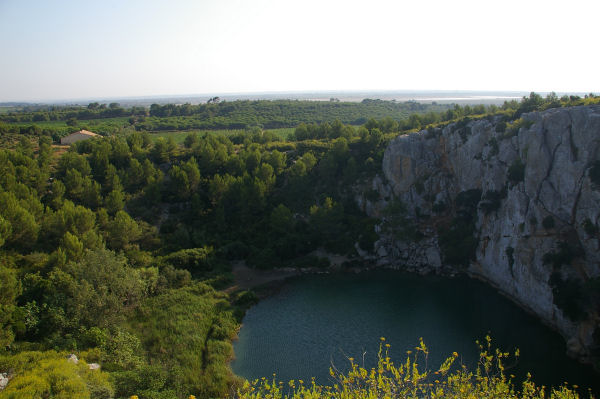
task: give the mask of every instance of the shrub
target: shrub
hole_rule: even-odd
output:
[[[380,196],[378,191],[373,189],[368,189],[370,190],[365,191],[365,198],[371,202],[374,202],[378,200]]]
[[[559,272],[553,272],[550,279],[550,284],[552,288],[553,296],[553,301],[556,306],[563,311],[565,315],[574,321],[582,320],[585,316],[585,298],[582,292],[582,285],[578,280],[572,279],[563,280]]]
[[[108,374],[100,370],[90,370],[85,361],[81,360],[76,364],[67,360],[67,354],[50,351],[42,352],[24,352],[14,355],[0,356],[0,370],[10,370],[14,373],[14,377],[2,392],[2,397],[13,398],[112,398],[114,393],[109,381]]]
[[[439,243],[441,251],[443,254],[444,262],[450,265],[457,266],[467,267],[471,260],[475,259],[475,252],[478,245],[478,241],[474,234],[475,228],[474,223],[467,222],[458,218],[454,218],[452,225],[448,228],[442,229],[439,234]]]
[[[503,199],[506,198],[507,193],[506,188],[500,191],[496,190],[487,191],[483,196],[481,201],[479,205],[480,209],[482,209],[486,215],[498,210],[500,207]]]
[[[583,257],[585,254],[583,248],[579,245],[574,245],[567,242],[560,242],[558,245],[558,250],[556,251],[546,253],[543,257],[543,264],[552,264],[553,269],[557,269],[564,265],[570,265],[575,258],[579,257]]]
[[[592,183],[598,186],[600,185],[600,161],[595,161],[592,166],[589,170],[588,174],[590,179]]]
[[[332,368],[330,372],[333,386],[318,385],[314,382],[305,385],[302,380],[290,381],[285,385],[274,378],[257,379],[252,382],[246,381],[242,387],[237,390],[235,397],[239,399],[281,399],[285,398],[304,399],[326,399],[393,398],[401,399],[408,398],[496,398],[500,399],[517,398],[530,399],[544,397],[545,388],[536,386],[529,378],[522,383],[522,392],[514,389],[519,385],[506,376],[504,365],[510,354],[491,347],[491,339],[486,336],[486,343],[479,344],[480,356],[475,372],[470,371],[464,366],[460,367],[455,365],[459,355],[455,352],[442,363],[436,371],[432,372],[426,369],[428,350],[421,339],[414,352],[410,350],[405,362],[397,366],[390,359],[389,344],[385,344],[383,338],[379,349],[377,366],[370,370],[356,363],[350,358],[350,371],[346,374]],[[559,389],[550,389],[549,397],[560,399],[575,399],[579,397],[576,391],[571,391],[566,384]],[[513,356],[518,359],[519,353],[518,349]]]
[[[587,217],[583,224],[584,231],[590,236],[593,236],[597,234],[599,230],[597,225],[596,225],[588,218]]]
[[[533,217],[530,217],[529,221],[532,226],[537,226],[538,222],[537,218],[535,216],[531,216]]]
[[[432,207],[432,211],[435,213],[439,214],[443,212],[448,208],[447,204],[443,201],[439,201],[441,202],[436,202]]]
[[[514,258],[514,248],[510,246],[508,247],[507,247],[505,251],[508,259],[509,266],[511,271],[511,275],[513,274]]]
[[[503,138],[509,138],[514,136],[518,134],[519,130],[523,127],[523,128],[527,129],[532,126],[534,122],[532,121],[525,120],[521,118],[514,120],[510,125],[507,125],[505,131],[503,135]]]
[[[555,221],[553,217],[554,216],[548,215],[550,216],[546,216],[542,221],[542,226],[545,228],[543,229],[549,230],[555,227]]]
[[[464,126],[464,127],[458,130],[460,136],[463,143],[466,143],[467,140],[470,135],[471,135],[472,131],[470,126]]]
[[[213,256],[214,256],[212,247],[204,247],[200,248],[185,249],[172,253],[165,257],[163,259],[165,263],[171,264],[177,268],[189,270],[193,272],[211,270],[213,265],[212,264]]]
[[[507,123],[504,121],[502,121],[496,124],[495,131],[501,133],[505,132],[507,127]]]
[[[525,165],[520,159],[516,159],[510,166],[508,170],[507,176],[510,181],[516,184],[524,180],[525,170]]]
[[[457,214],[453,219],[449,227],[439,229],[439,242],[445,263],[456,266],[467,267],[471,260],[475,259],[475,252],[478,245],[478,240],[475,236],[475,219],[477,207],[481,199],[482,191],[478,189],[471,189],[459,193],[455,199],[455,203],[457,210]]]
[[[497,139],[494,136],[493,139],[492,137],[488,143],[488,144],[491,148],[489,155],[494,156],[499,154],[499,147]],[[505,125],[507,124],[505,122],[501,122]]]
[[[458,207],[464,210],[470,211],[474,211],[476,209],[477,205],[481,199],[482,191],[479,189],[472,189],[463,191],[458,194],[455,201],[457,206]]]
[[[423,181],[420,178],[419,180],[415,182],[414,186],[417,193],[417,194],[421,195],[425,189]]]

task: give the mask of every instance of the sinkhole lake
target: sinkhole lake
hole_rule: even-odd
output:
[[[565,343],[559,335],[485,284],[467,277],[448,278],[435,276],[422,276],[391,271],[374,271],[356,274],[344,273],[321,275],[307,275],[288,280],[277,293],[261,301],[246,312],[238,339],[234,344],[235,358],[230,365],[235,373],[249,379],[277,376],[278,380],[302,379],[308,382],[313,376],[319,384],[330,384],[329,370],[332,365],[342,371],[347,371],[350,357],[369,368],[375,365],[381,336],[391,345],[390,356],[396,362],[404,361],[407,350],[413,350],[422,336],[430,352],[427,362],[428,369],[437,369],[443,360],[456,351],[460,361],[474,371],[479,353],[475,340],[483,342],[487,334],[491,335],[493,346],[512,352],[519,347],[520,356],[515,366],[507,370],[507,374],[514,374],[520,384],[528,370],[538,385],[557,386],[565,381],[600,392],[600,376],[589,367],[580,364],[565,355]]]

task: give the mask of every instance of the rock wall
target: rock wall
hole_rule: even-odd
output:
[[[569,351],[580,359],[587,360],[594,345],[593,333],[600,324],[596,307],[585,303],[585,317],[567,316],[563,306],[557,306],[557,286],[559,280],[580,288],[587,282],[600,276],[600,259],[598,227],[600,216],[600,188],[590,180],[590,171],[595,164],[600,170],[600,105],[552,109],[522,115],[521,120],[505,129],[501,117],[451,124],[443,128],[400,136],[390,142],[383,159],[383,177],[375,178],[368,189],[378,191],[380,199],[372,202],[359,195],[356,199],[365,211],[389,224],[391,216],[383,211],[393,198],[405,205],[406,218],[416,222],[424,238],[413,243],[388,233],[381,226],[379,231],[381,239],[375,244],[379,264],[421,271],[448,269],[438,243],[440,226],[447,225],[456,208],[455,201],[459,193],[469,190],[481,190],[482,196],[476,210],[474,235],[478,241],[474,258],[467,267],[468,272],[487,281],[560,332],[568,342]]]

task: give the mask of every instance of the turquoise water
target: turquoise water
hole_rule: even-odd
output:
[[[566,381],[580,386],[593,387],[597,393],[600,377],[589,368],[566,357],[564,339],[485,284],[465,277],[447,278],[432,276],[420,276],[390,271],[378,271],[356,274],[342,273],[338,274],[302,276],[286,283],[278,293],[261,301],[247,312],[237,340],[234,345],[236,359],[231,363],[234,373],[250,379],[276,374],[279,380],[302,379],[309,381],[312,376],[321,384],[329,384],[329,369],[332,365],[341,370],[347,370],[349,356],[368,367],[375,365],[380,337],[386,337],[386,342],[391,344],[391,358],[398,362],[405,359],[406,351],[415,348],[421,336],[431,352],[426,362],[429,369],[437,369],[444,359],[456,351],[461,362],[474,369],[479,353],[475,342],[490,334],[494,345],[505,351],[513,351],[519,347],[521,355],[516,366],[508,370],[507,374],[515,374],[520,382],[528,370],[536,383],[556,386]]]

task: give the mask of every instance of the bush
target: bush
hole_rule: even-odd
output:
[[[10,370],[14,373],[14,377],[2,392],[2,397],[13,398],[113,398],[113,390],[109,382],[108,374],[100,370],[90,370],[85,362],[81,360],[76,364],[67,360],[67,353],[60,353],[52,351],[44,352],[22,352],[16,355],[0,356],[0,370]]]
[[[475,252],[478,245],[478,240],[474,235],[475,227],[473,223],[467,223],[455,218],[450,228],[440,230],[439,243],[441,251],[443,254],[444,262],[450,265],[457,266],[467,267],[471,261],[475,259]]]
[[[468,371],[465,366],[455,366],[459,355],[455,352],[443,362],[434,373],[426,369],[428,350],[421,339],[419,346],[415,348],[414,355],[409,354],[404,362],[397,366],[390,360],[389,344],[385,344],[383,338],[379,349],[377,366],[370,370],[354,362],[354,358],[349,358],[350,371],[346,374],[332,368],[330,372],[333,386],[321,386],[313,382],[305,385],[302,380],[292,381],[286,384],[270,378],[257,379],[252,382],[246,381],[242,387],[237,390],[235,397],[239,399],[281,399],[285,398],[304,399],[319,399],[406,398],[494,398],[501,399],[516,398],[531,399],[545,397],[546,388],[537,386],[529,378],[522,383],[522,392],[514,389],[519,385],[506,376],[504,365],[510,354],[491,347],[491,339],[486,336],[486,343],[479,344],[480,356],[475,372]],[[559,389],[550,389],[550,397],[557,399],[579,399],[577,392],[569,389],[566,384]],[[517,349],[513,357],[520,356]]]
[[[593,236],[597,234],[599,230],[597,225],[596,225],[588,218],[587,217],[583,224],[584,231],[590,236]]]
[[[525,170],[525,165],[520,159],[516,159],[510,166],[508,170],[507,176],[510,181],[516,184],[524,180]]]
[[[443,201],[441,201],[433,204],[432,209],[433,212],[439,214],[443,213],[448,208],[447,204]]]
[[[600,186],[600,161],[595,161],[592,166],[589,170],[588,174],[590,179],[595,186]]]
[[[558,308],[562,310],[567,317],[574,321],[578,321],[585,318],[585,298],[582,292],[582,285],[578,280],[570,279],[563,280],[558,272],[554,272],[551,276],[550,280],[550,284],[552,288],[553,298],[553,302]]]
[[[504,121],[500,121],[502,122],[497,123],[495,130],[497,132],[501,133],[505,132],[507,127],[507,123]]]
[[[501,191],[493,190],[486,192],[483,196],[479,206],[483,211],[486,215],[496,211],[500,208],[503,199],[506,198],[507,192],[505,188]]]
[[[507,256],[510,269],[511,273],[511,275],[513,274],[514,258],[514,248],[510,246],[508,247],[507,247],[505,251]]]
[[[542,226],[545,228],[543,229],[549,230],[555,227],[555,221],[553,217],[554,216],[548,215],[550,216],[546,216],[542,221]]]
[[[471,189],[469,190],[463,191],[458,194],[455,201],[458,208],[460,208],[463,210],[471,212],[475,210],[478,204],[481,199],[482,191],[479,189]]]
[[[439,243],[445,263],[455,266],[467,267],[471,260],[475,259],[475,252],[478,245],[478,240],[475,236],[475,220],[477,208],[482,196],[482,191],[478,189],[471,189],[459,193],[454,201],[457,208],[457,214],[453,219],[449,227],[439,229]]]
[[[514,136],[518,134],[519,131],[522,127],[527,129],[532,126],[534,122],[532,121],[524,120],[520,118],[514,121],[509,125],[507,125],[504,133],[503,138],[509,138]]]
[[[574,245],[567,242],[560,242],[558,245],[558,250],[556,251],[546,253],[543,257],[543,263],[552,265],[555,270],[559,268],[564,265],[570,265],[575,258],[582,257],[585,255],[583,248],[579,245]]]
[[[376,190],[370,189],[366,191],[365,192],[365,198],[371,202],[373,202],[377,201],[380,197],[379,192]]]
[[[488,144],[491,148],[489,154],[489,155],[494,156],[499,154],[499,145],[497,139],[494,137],[489,140]],[[504,121],[503,123],[506,125],[506,124]]]
[[[192,272],[205,271],[211,270],[213,266],[212,262],[214,255],[212,247],[203,247],[201,248],[185,249],[170,254],[163,258],[164,263],[172,264],[175,268],[186,269]]]

